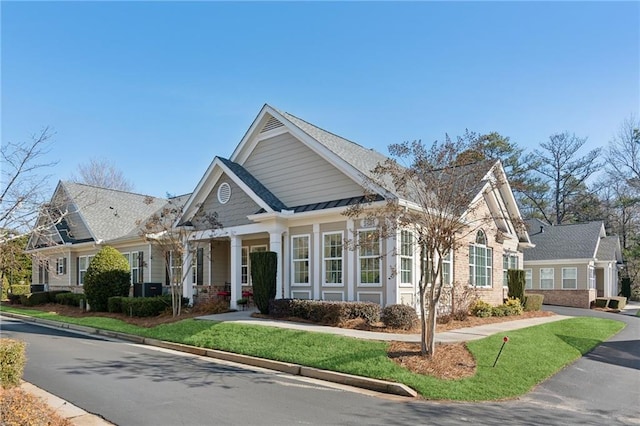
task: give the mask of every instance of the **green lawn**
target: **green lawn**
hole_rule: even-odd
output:
[[[241,324],[204,321],[189,319],[148,329],[127,324],[117,320],[95,317],[82,319],[63,317],[38,311],[3,307],[3,310],[66,322],[203,347],[217,349],[320,368],[403,383],[415,389],[425,398],[471,401],[503,399],[520,396],[625,327],[622,322],[595,318],[574,318],[509,332],[509,341],[506,345],[496,367],[492,366],[502,343],[503,335],[496,335],[468,343],[468,347],[477,361],[477,374],[470,378],[458,380],[442,380],[412,373],[389,360],[386,355],[386,343],[355,339],[326,334]]]

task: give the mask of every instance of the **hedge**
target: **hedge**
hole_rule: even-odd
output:
[[[275,299],[270,301],[269,310],[270,315],[281,318],[286,317],[293,317],[324,324],[332,325],[336,325],[348,320],[360,318],[365,320],[368,323],[374,323],[380,321],[380,305],[369,302],[347,302],[325,301],[294,299]]]
[[[5,338],[0,338],[0,385],[4,388],[8,388],[18,386],[20,383],[26,361],[25,350],[25,343],[21,341]]]
[[[527,294],[525,297],[524,311],[537,311],[541,310],[544,298],[544,295],[540,294]]]
[[[79,307],[82,300],[86,299],[84,294],[80,293],[74,293],[66,292],[68,293],[55,294],[55,302],[60,304]]]

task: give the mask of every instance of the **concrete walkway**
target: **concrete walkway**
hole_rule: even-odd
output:
[[[391,333],[367,331],[319,325],[314,324],[252,317],[254,310],[241,311],[198,317],[199,320],[206,320],[266,326],[339,335],[361,339],[387,341],[418,342],[422,341],[419,334]],[[463,328],[440,333],[436,333],[436,343],[448,343],[461,342],[480,339],[494,334],[562,320],[570,317],[561,315],[508,321],[480,326]]]

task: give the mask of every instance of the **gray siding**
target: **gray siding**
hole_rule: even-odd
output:
[[[203,210],[209,214],[218,213],[218,220],[223,227],[229,227],[243,225],[251,223],[246,217],[256,213],[262,208],[224,173],[202,205],[199,214]],[[229,200],[226,204],[221,204],[218,200],[217,193],[220,183],[226,182],[230,185],[231,191],[231,196]],[[202,228],[208,228],[210,227],[203,223]]]
[[[290,207],[357,196],[361,196],[363,192],[362,187],[356,183],[291,135],[287,133],[266,140],[260,141],[243,166],[248,171],[285,204]]]
[[[223,285],[227,282],[231,282],[230,263],[230,245],[229,241],[212,241],[211,246],[211,257],[209,261],[205,260],[205,263],[208,263],[212,269],[211,276],[211,284],[216,286]]]

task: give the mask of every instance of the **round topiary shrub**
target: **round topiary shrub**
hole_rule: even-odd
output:
[[[116,296],[128,296],[130,288],[130,268],[129,264],[122,254],[112,247],[105,245],[96,255],[92,260],[86,272],[84,283],[84,291],[88,303],[92,311],[108,311],[108,298]]]
[[[387,327],[407,330],[413,327],[418,321],[418,317],[415,308],[407,305],[399,304],[392,305],[389,305],[382,309],[381,320]]]
[[[471,305],[470,309],[471,315],[482,318],[491,317],[493,313],[493,310],[491,305],[481,300],[477,300]]]

